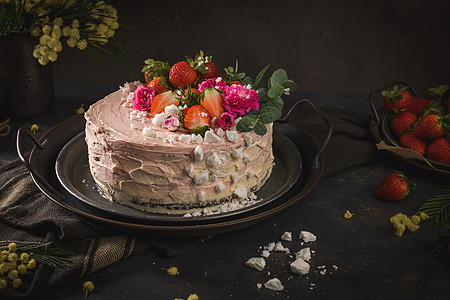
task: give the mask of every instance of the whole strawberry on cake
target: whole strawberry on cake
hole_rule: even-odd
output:
[[[205,56],[201,50],[194,59],[189,57],[170,66],[167,62],[147,59],[143,71],[146,83],[136,82],[125,83],[120,89],[93,104],[85,114],[86,122],[86,140],[91,174],[106,198],[139,210],[175,214],[184,214],[234,201],[242,201],[254,196],[254,192],[260,189],[271,175],[274,159],[272,148],[273,122],[280,118],[283,105],[282,95],[296,89],[295,83],[288,79],[286,72],[281,69],[274,71],[266,85],[259,85],[269,67],[268,65],[253,79],[238,71],[238,66],[225,68],[225,73],[221,77],[211,57]]]

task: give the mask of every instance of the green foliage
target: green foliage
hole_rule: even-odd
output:
[[[204,139],[205,133],[209,130],[209,126],[207,125],[203,126],[200,126],[192,130],[191,133],[198,134],[200,134]]]
[[[275,70],[267,82],[267,87],[257,88],[261,80],[270,66],[270,64],[261,70],[254,81],[249,77],[244,77],[244,81],[248,82],[254,89],[256,89],[260,98],[260,107],[259,111],[251,110],[237,123],[237,130],[244,132],[253,131],[259,135],[264,135],[267,131],[265,124],[269,124],[275,121],[281,117],[284,103],[281,97],[284,94],[289,94],[290,91],[296,90],[297,86],[293,81],[288,79],[286,71],[282,69]]]

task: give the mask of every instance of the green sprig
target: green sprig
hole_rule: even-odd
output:
[[[450,187],[442,190],[445,194],[437,195],[427,200],[423,203],[419,209],[419,212],[424,212],[431,218],[435,218],[435,226],[437,227],[439,226],[448,228],[447,220],[449,220],[450,212]]]

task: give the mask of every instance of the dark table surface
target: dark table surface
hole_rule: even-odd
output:
[[[236,231],[215,236],[175,257],[168,257],[157,250],[148,250],[55,289],[46,291],[43,298],[54,299],[85,299],[80,286],[86,280],[94,281],[95,289],[88,299],[185,299],[194,292],[202,299],[392,299],[450,299],[450,261],[446,251],[440,251],[440,245],[433,240],[445,232],[441,229],[435,229],[433,220],[421,223],[421,228],[415,233],[406,232],[402,238],[395,237],[389,218],[397,213],[414,214],[425,200],[440,193],[442,189],[450,184],[450,178],[420,169],[388,155],[385,161],[365,165],[322,179],[305,198],[278,214],[258,224]],[[15,148],[15,133],[20,126],[29,127],[36,122],[40,128],[36,135],[41,135],[61,121],[73,115],[75,110],[83,104],[87,106],[118,87],[86,84],[82,86],[56,85],[56,106],[50,113],[36,119],[11,123],[11,135],[1,138],[0,149],[0,162],[17,159]],[[287,231],[292,232],[293,240],[289,242],[281,241],[293,253],[308,245],[314,252],[310,262],[311,267],[309,275],[301,276],[291,273],[289,265],[293,260],[287,253],[273,252],[266,260],[266,268],[260,272],[245,266],[246,259],[259,256],[261,248],[271,242],[279,242],[282,234]],[[402,171],[417,184],[417,191],[401,202],[386,202],[373,197],[374,190],[384,177],[394,169]],[[330,95],[297,92],[295,98],[309,98],[319,105],[345,108],[370,113],[366,95]],[[278,292],[256,286],[274,277],[280,278],[285,290]],[[317,241],[302,246],[299,239],[299,231],[309,231],[317,235]],[[163,270],[173,266],[178,267],[179,275],[170,276]],[[343,216],[347,209],[354,214],[353,218],[346,220]],[[287,101],[294,101],[294,96]]]

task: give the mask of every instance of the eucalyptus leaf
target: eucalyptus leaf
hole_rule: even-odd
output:
[[[252,86],[253,85],[253,81],[252,78],[251,78],[247,76],[248,77],[246,77],[242,80],[242,84],[246,85],[249,84]]]
[[[246,132],[251,131],[253,130],[257,121],[257,119],[255,119],[250,116],[244,116],[237,124],[237,130],[242,132]]]
[[[279,109],[280,110],[282,110],[284,106],[284,100],[283,102],[282,98],[279,97],[277,98],[270,99],[269,105],[273,106]]]
[[[268,96],[271,98],[278,98],[282,96],[284,92],[284,89],[282,85],[280,84],[276,84],[278,85],[273,85],[269,88],[268,92]]]
[[[280,85],[284,83],[284,82],[288,80],[288,77],[286,71],[282,69],[277,69],[272,75],[270,79],[271,85],[272,86],[274,86],[280,84]]]
[[[270,64],[268,65],[261,70],[256,77],[253,84],[255,88],[256,87],[259,85],[259,84],[261,80],[270,66]]]
[[[275,121],[281,117],[281,110],[274,106],[266,106],[259,111],[259,119],[262,123],[267,124],[271,123]]]
[[[262,122],[258,121],[255,125],[253,130],[254,130],[255,133],[259,135],[265,135],[267,133],[267,129],[265,125]]]
[[[285,89],[288,88],[289,88],[290,91],[295,91],[297,88],[297,86],[295,82],[291,80],[288,80],[284,82],[283,81],[282,85]]]

